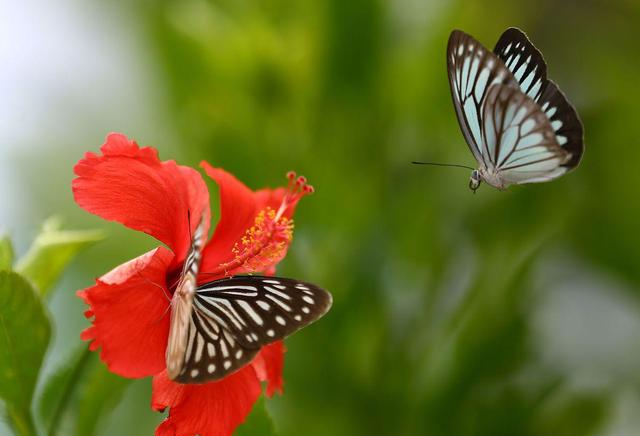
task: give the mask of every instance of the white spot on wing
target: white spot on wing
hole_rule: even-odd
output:
[[[554,130],[554,131],[558,131],[562,126],[563,125],[562,121],[559,120],[555,120],[551,122],[551,125]]]
[[[228,357],[229,355],[226,343],[225,341],[221,341],[220,344],[221,352],[224,358]]]

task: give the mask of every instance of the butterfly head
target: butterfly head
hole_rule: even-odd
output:
[[[482,181],[479,171],[474,169],[471,174],[469,182],[469,188],[475,193],[476,191],[479,187]]]

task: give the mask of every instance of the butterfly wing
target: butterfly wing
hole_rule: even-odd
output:
[[[493,51],[504,63],[506,67],[510,70],[524,92],[539,105],[549,120],[554,130],[558,144],[564,148],[572,157],[561,165],[568,170],[574,168],[579,164],[584,150],[583,133],[583,126],[574,107],[568,101],[557,85],[546,77],[547,67],[542,55],[522,31],[516,28],[509,28],[502,34]]]
[[[220,322],[210,311],[199,308],[195,301],[188,328],[185,351],[181,357],[181,371],[175,376],[171,378],[177,382],[186,384],[195,383],[204,383],[222,378],[240,368],[251,361],[260,349],[244,347],[238,342],[230,331],[222,327]]]
[[[466,141],[479,164],[487,167],[489,163],[489,151],[483,143],[482,136],[482,107],[488,91],[493,84],[510,84],[517,87],[517,81],[496,55],[485,48],[471,36],[459,30],[454,30],[450,36],[447,51],[447,57],[448,73],[452,98],[459,124]]]
[[[317,320],[329,310],[333,299],[328,292],[312,284],[284,278],[257,276],[237,276],[211,282],[198,287],[193,303],[193,308],[182,370],[175,380],[182,383],[202,383],[221,378],[239,369],[252,360],[261,347],[285,337]]]
[[[489,157],[493,171],[499,175],[502,187],[512,184],[539,182],[553,179],[566,172],[567,168],[562,166],[572,156],[558,144],[553,127],[542,109],[527,95],[518,88],[506,85],[492,85],[488,91],[482,112],[482,129],[483,139],[490,153]]]

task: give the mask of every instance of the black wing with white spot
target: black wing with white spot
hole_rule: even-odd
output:
[[[314,285],[296,280],[276,277],[258,276],[236,276],[229,278],[218,280],[199,286],[195,295],[186,351],[182,371],[175,380],[181,383],[203,383],[221,378],[239,369],[253,359],[262,346],[281,339],[310,324],[324,315],[331,307],[332,297],[328,292]]]
[[[562,166],[568,170],[577,166],[581,159],[584,150],[583,135],[583,127],[575,108],[571,105],[555,83],[547,79],[547,67],[541,53],[521,30],[516,28],[509,28],[502,34],[493,51],[504,63],[518,82],[521,89],[539,105],[549,120],[557,138],[557,143],[572,155]]]
[[[469,35],[459,30],[453,30],[448,41],[447,56],[448,74],[453,102],[462,132],[476,160],[486,168],[489,164],[489,152],[483,143],[481,130],[482,122],[482,107],[488,91],[492,85],[503,84],[518,86],[517,82],[511,73],[497,56]]]
[[[523,32],[516,28],[508,28],[501,36],[494,49],[494,53],[503,61],[505,65],[512,73],[519,84],[521,89],[525,93],[532,99],[537,102],[543,92],[547,82],[546,71],[547,73],[547,67],[542,55],[538,49],[531,43]]]

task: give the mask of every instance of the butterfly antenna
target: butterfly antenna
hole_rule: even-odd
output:
[[[469,166],[456,164],[441,163],[427,162],[416,161],[412,161],[412,164],[423,165],[441,166],[444,167],[455,167],[468,169],[472,170],[476,169]]]
[[[165,310],[161,316],[155,321],[153,322],[157,323],[161,322],[167,314],[171,308],[172,306],[170,303],[165,309]]]
[[[169,287],[171,289],[177,286],[180,280],[180,276],[174,278],[172,282]]]
[[[141,271],[137,271],[137,275],[146,282],[147,282],[157,287],[162,290],[163,294],[167,300],[167,301],[171,302],[172,300],[168,293],[166,289],[160,285],[145,277],[139,272]]]
[[[194,241],[193,240],[191,229],[191,222],[190,217],[191,219],[191,214],[190,209],[187,210],[188,224],[188,229],[189,233],[190,241]]]

